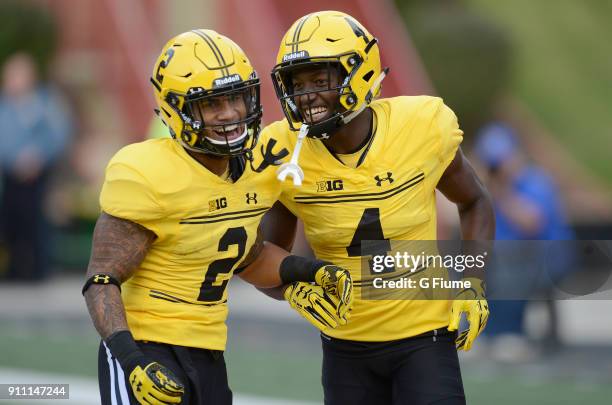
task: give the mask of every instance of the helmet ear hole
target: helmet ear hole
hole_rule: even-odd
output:
[[[370,71],[366,73],[363,77],[363,80],[366,82],[368,82],[371,78],[373,76],[374,72],[375,71],[371,70]]]

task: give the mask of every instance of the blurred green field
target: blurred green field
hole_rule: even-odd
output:
[[[235,333],[231,335],[227,357],[228,369],[232,388],[235,392],[261,396],[321,402],[320,371],[321,356],[317,336],[306,332],[306,338],[288,339],[280,343],[272,337],[263,335],[266,331],[273,336],[275,330],[282,336],[286,336],[287,327],[275,324],[253,325],[248,320],[246,328],[238,321],[235,328],[236,332],[250,332],[249,334]],[[77,325],[71,324],[56,327],[19,325],[13,322],[0,322],[0,367],[26,369],[96,378],[97,336],[85,324]],[[486,368],[475,367],[473,362],[464,364],[463,368],[466,391],[470,405],[500,405],[531,404],[545,405],[568,404],[600,405],[608,404],[612,395],[612,386],[601,381],[577,380],[573,378],[552,379],[544,377],[545,371],[535,369],[517,373],[490,365]],[[294,328],[297,335],[301,333],[300,327]]]
[[[612,105],[610,93],[612,86],[612,59],[609,40],[612,36],[612,2],[605,0],[543,0],[539,1],[521,0],[507,1],[467,0],[465,4],[503,26],[514,42],[516,54],[514,78],[512,91],[529,106],[558,139],[587,167],[609,183],[612,178],[612,161],[609,157],[612,146]]]

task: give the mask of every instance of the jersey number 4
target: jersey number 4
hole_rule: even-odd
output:
[[[364,211],[349,246],[346,247],[347,253],[349,257],[364,256],[387,255],[391,248],[389,240],[385,239],[380,218],[380,212],[379,208],[367,208]],[[373,258],[368,259],[370,274],[377,274],[393,272],[395,267],[386,267],[382,271],[376,272],[373,271]]]
[[[238,253],[236,257],[232,258],[226,258],[213,261],[209,266],[202,284],[201,285],[198,301],[212,302],[221,300],[229,279],[227,279],[218,285],[213,285],[216,283],[218,274],[229,273],[235,264],[241,260],[245,252],[247,240],[247,233],[244,227],[237,227],[235,228],[229,228],[221,238],[219,242],[218,252],[227,252],[230,246],[234,245],[238,245]]]

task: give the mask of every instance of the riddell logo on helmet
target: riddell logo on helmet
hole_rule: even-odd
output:
[[[283,55],[283,62],[285,62],[297,59],[309,57],[309,53],[307,51],[303,50],[301,51],[295,52]]]
[[[234,74],[234,75],[222,77],[223,78],[215,79],[213,82],[213,87],[218,87],[226,85],[232,83],[236,82],[241,81],[239,74]]]

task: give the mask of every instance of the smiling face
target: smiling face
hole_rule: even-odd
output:
[[[320,122],[330,117],[341,109],[339,102],[339,93],[338,88],[341,84],[342,78],[338,68],[333,65],[326,64],[322,66],[306,66],[294,69],[291,73],[291,83],[294,95],[293,99],[297,107],[305,122],[309,124]]]
[[[231,144],[237,142],[245,136],[246,132],[246,123],[235,123],[245,119],[247,115],[247,107],[244,95],[240,92],[229,93],[231,94],[207,97],[193,102],[190,106],[191,114],[193,119],[203,124],[205,129],[205,135],[213,144]]]

